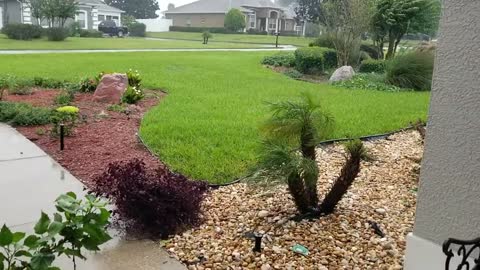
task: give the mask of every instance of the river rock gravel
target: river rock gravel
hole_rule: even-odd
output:
[[[402,269],[406,235],[412,231],[415,211],[419,164],[423,154],[423,143],[417,131],[406,131],[389,136],[388,138],[364,143],[373,159],[361,163],[361,172],[351,188],[339,204],[334,214],[310,221],[295,222],[289,219],[297,213],[285,185],[266,188],[261,186],[242,183],[220,188],[212,191],[203,204],[205,223],[199,227],[174,237],[164,245],[173,256],[184,262],[191,270],[222,269],[392,269]],[[345,152],[340,144],[318,148],[318,162],[321,173],[318,184],[319,198],[323,198],[338,175],[345,160]],[[253,245],[252,232],[263,234],[262,251],[257,253],[252,251]],[[308,249],[308,256],[292,252],[292,247],[298,243]],[[384,238],[375,232],[374,226],[383,233]]]

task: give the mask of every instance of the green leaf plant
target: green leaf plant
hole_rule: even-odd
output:
[[[107,226],[109,225],[110,213],[106,208],[107,202],[92,195],[86,195],[84,199],[78,199],[75,193],[71,192],[61,195],[56,199],[55,204],[57,211],[53,214],[52,218],[42,212],[40,218],[34,227],[34,234],[27,235],[23,232],[12,232],[5,224],[0,230],[0,270],[55,270],[60,268],[53,266],[55,259],[62,255],[64,255],[72,259],[74,269],[76,269],[76,258],[86,259],[82,252],[85,250],[96,251],[100,250],[99,246],[111,239],[107,231]]]

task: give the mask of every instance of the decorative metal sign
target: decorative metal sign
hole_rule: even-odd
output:
[[[446,270],[454,269],[459,270],[480,270],[480,238],[472,240],[461,240],[450,238],[444,242],[442,249],[443,249],[443,253],[447,256],[445,267]],[[457,256],[462,258],[459,258],[459,264],[455,267],[449,268],[453,258]],[[468,258],[473,259],[473,264],[472,266]],[[453,248],[456,246],[459,246],[455,253]]]

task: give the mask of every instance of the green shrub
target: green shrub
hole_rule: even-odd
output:
[[[321,47],[335,49],[335,47],[333,39],[331,36],[324,34],[315,39],[313,42],[309,43],[309,46],[312,47]]]
[[[63,88],[67,82],[55,79],[49,78],[38,77],[34,77],[33,80],[33,85],[39,87],[45,88],[49,88],[56,89]]]
[[[264,57],[262,61],[263,66],[264,65],[274,66],[278,66],[293,67],[295,64],[295,56],[293,53],[287,52],[281,52],[273,55]]]
[[[303,75],[303,74],[296,70],[288,70],[283,73],[283,74],[291,78],[296,79],[300,79]]]
[[[336,53],[333,49],[328,48],[316,47],[308,47],[304,48],[300,48],[295,51],[295,65],[297,69],[304,74],[321,73],[327,68],[336,67],[337,60]]]
[[[129,27],[129,31],[131,36],[141,37],[145,37],[146,35],[146,25],[142,23],[134,22],[136,23],[132,23]]]
[[[61,269],[52,265],[58,257],[67,255],[72,261],[73,269],[77,269],[75,258],[85,259],[85,250],[96,251],[100,250],[99,246],[112,239],[107,230],[111,212],[106,208],[107,202],[89,194],[85,195],[85,199],[78,199],[75,193],[69,192],[59,196],[55,201],[56,212],[50,217],[42,211],[40,218],[32,229],[33,233],[28,235],[24,232],[13,232],[5,224],[0,230],[0,269],[11,270],[29,269],[34,270]]]
[[[386,79],[387,83],[403,88],[408,88],[416,90],[430,90],[431,88],[434,60],[434,55],[430,52],[411,52],[406,54],[398,56],[386,63]]]
[[[52,131],[52,135],[57,136],[60,134],[60,125],[63,124],[64,128],[65,136],[69,136],[73,134],[73,130],[77,123],[79,115],[79,108],[72,106],[64,106],[56,109],[51,115],[50,120],[53,125]]]
[[[376,59],[380,59],[381,57],[381,55],[377,47],[373,45],[365,44],[361,44],[360,46],[360,50],[366,53],[370,56],[370,58]]]
[[[57,96],[56,96],[54,101],[56,105],[60,105],[64,106],[66,105],[70,105],[71,101],[72,103],[74,99],[74,91],[70,89],[66,90],[61,91]]]
[[[132,69],[129,69],[126,74],[127,74],[128,80],[128,82],[129,86],[134,87],[140,88],[141,86],[141,81],[142,81],[140,73],[139,74],[138,70],[133,71]]]
[[[404,89],[385,83],[385,74],[367,73],[359,74],[354,76],[351,80],[334,82],[333,84],[339,86],[350,89],[361,90],[370,90],[384,91],[395,92],[402,91],[407,91],[410,89]]]
[[[68,27],[69,31],[69,35],[72,37],[76,37],[80,36],[80,34],[82,30],[82,28],[79,22],[72,22]]]
[[[50,123],[51,110],[46,108],[34,107],[28,104],[22,103],[4,102],[0,102],[0,122],[4,122],[8,123],[12,125],[21,126],[43,125]]]
[[[43,35],[42,34],[43,30],[41,26],[34,25],[28,24],[7,24],[7,25],[3,27],[2,32],[3,33],[10,39],[23,40],[29,40],[39,38]]]
[[[362,61],[359,67],[359,72],[364,73],[373,73],[371,72],[377,73],[381,73],[385,72],[385,61],[381,60],[369,59]]]
[[[86,78],[80,82],[79,91],[84,93],[93,92],[95,91],[98,85],[98,81],[96,79]]]
[[[46,33],[49,41],[63,41],[68,37],[68,33],[69,35],[68,29],[61,27],[53,27],[46,30]]]
[[[122,102],[130,104],[134,104],[144,98],[144,94],[141,88],[133,86],[129,86],[125,92],[122,97]]]
[[[25,79],[21,79],[13,77],[9,77],[9,86],[8,91],[10,94],[19,95],[28,95],[32,94],[33,90],[32,88],[34,84],[33,80]]]
[[[103,33],[97,30],[87,30],[81,29],[79,35],[80,37],[91,38],[101,38],[103,37]]]

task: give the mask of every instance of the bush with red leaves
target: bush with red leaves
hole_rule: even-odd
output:
[[[125,222],[128,231],[146,234],[151,237],[166,238],[170,235],[178,233],[190,227],[199,225],[201,221],[201,203],[208,188],[205,182],[188,180],[185,176],[171,172],[167,167],[161,167],[154,171],[148,171],[142,160],[134,159],[129,161],[112,163],[105,172],[96,179],[96,186],[92,191],[98,195],[102,195],[112,200],[116,207],[115,212],[121,221]]]

